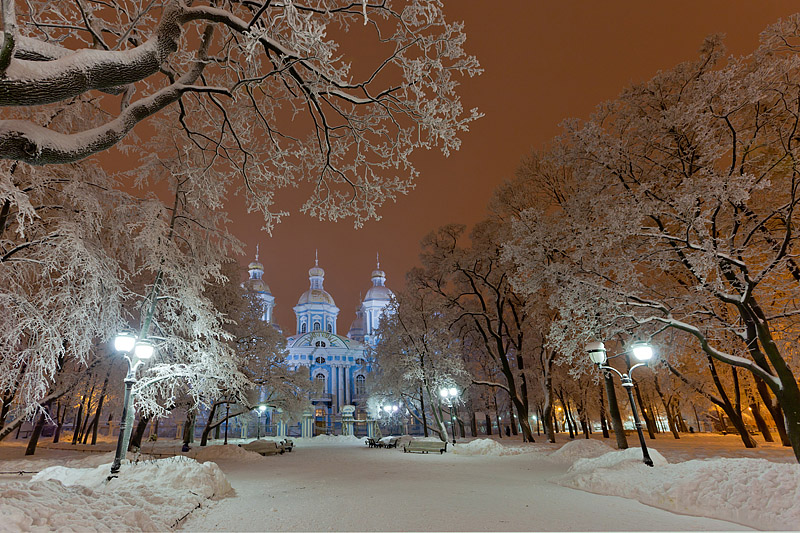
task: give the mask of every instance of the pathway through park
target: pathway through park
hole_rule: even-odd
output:
[[[188,531],[577,531],[737,530],[748,529],[729,522],[675,514],[622,498],[596,495],[563,487],[547,481],[564,473],[569,466],[551,462],[538,453],[502,456],[464,456],[452,454],[404,454],[401,449],[381,449],[350,445],[297,446],[293,452],[255,462],[224,460],[218,462],[236,491],[236,495],[198,509],[181,524],[180,529]]]

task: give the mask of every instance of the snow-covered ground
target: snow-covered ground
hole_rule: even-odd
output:
[[[644,530],[674,530],[799,529],[800,521],[800,469],[789,450],[773,444],[746,451],[733,436],[689,435],[677,441],[665,436],[649,443],[656,467],[643,466],[639,447],[617,452],[602,440],[525,444],[516,439],[477,439],[459,444],[445,454],[403,454],[401,449],[368,448],[360,438],[319,436],[313,439],[296,439],[294,452],[265,457],[238,448],[238,439],[181,454],[175,441],[150,442],[142,448],[155,456],[179,455],[157,459],[142,455],[136,464],[125,463],[118,479],[107,480],[113,446],[110,441],[94,448],[107,449],[106,453],[79,452],[67,444],[60,449],[40,448],[34,457],[24,458],[24,442],[0,442],[0,472],[39,472],[22,475],[0,474],[0,531],[148,531],[175,528],[190,531],[307,531]]]

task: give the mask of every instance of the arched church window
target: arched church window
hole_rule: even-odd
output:
[[[318,331],[321,330],[321,326],[319,322],[314,322],[313,329],[314,331]]]
[[[332,331],[332,325],[330,324],[328,324],[326,330],[327,328],[327,332],[331,333]]]
[[[366,363],[365,359],[361,358],[357,358],[355,361],[355,364],[359,366],[365,366],[366,364]]]
[[[315,346],[318,347],[326,347],[326,343],[323,341],[316,341]]]
[[[366,392],[366,380],[365,376],[361,375],[357,375],[355,379],[355,395],[364,395]]]
[[[306,333],[307,331],[307,327],[305,323],[304,322],[301,326],[301,333]]]
[[[318,357],[315,359],[315,363],[318,364],[325,364],[326,361],[324,357]]]
[[[322,373],[320,373],[315,376],[315,380],[316,382],[324,387],[326,379],[325,380],[325,375]]]

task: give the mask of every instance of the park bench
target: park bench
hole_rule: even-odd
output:
[[[423,453],[434,452],[438,452],[442,455],[446,450],[447,442],[428,440],[419,440],[413,439],[403,447],[404,453],[415,452]]]
[[[246,450],[255,452],[260,454],[263,456],[278,454],[283,454],[285,450],[283,445],[274,441],[260,440],[256,440],[242,445],[243,444],[238,445]]]
[[[399,437],[391,437],[382,442],[383,447],[388,448],[397,448],[398,443],[400,439]]]
[[[368,445],[368,447],[379,447],[377,448],[383,447],[383,443],[382,443],[378,441],[373,438],[367,438],[364,443]]]
[[[282,445],[285,451],[291,452],[293,448],[294,445],[292,440],[288,438],[282,440],[280,444]]]

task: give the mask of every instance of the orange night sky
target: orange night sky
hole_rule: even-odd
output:
[[[464,79],[460,92],[465,108],[479,107],[485,115],[463,137],[462,150],[445,159],[439,152],[416,153],[414,159],[421,174],[414,192],[383,209],[383,219],[354,231],[350,222],[320,223],[296,212],[279,225],[272,237],[261,231],[259,217],[233,214],[233,233],[247,244],[247,256],[240,261],[247,265],[260,243],[260,259],[265,267],[264,277],[277,301],[276,318],[287,334],[294,333],[293,305],[308,286],[307,269],[313,266],[315,249],[319,250],[320,265],[326,270],[325,286],[340,309],[338,332],[346,335],[361,293],[368,289],[377,251],[390,288],[401,288],[406,271],[417,263],[420,239],[430,231],[446,223],[473,224],[484,215],[486,203],[497,184],[512,176],[521,158],[533,148],[540,147],[559,132],[559,123],[567,117],[586,117],[598,103],[616,96],[627,84],[648,79],[657,72],[694,57],[706,34],[721,32],[727,34],[726,43],[732,54],[748,53],[756,46],[759,32],[769,24],[798,10],[797,2],[720,0],[645,2],[638,0],[597,2],[514,0],[491,2],[475,0],[446,0],[445,8],[450,20],[464,20],[468,37],[465,49],[478,58],[486,72],[478,78]]]

